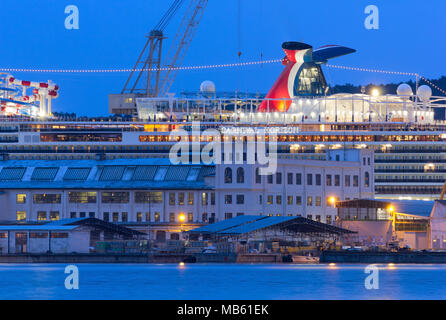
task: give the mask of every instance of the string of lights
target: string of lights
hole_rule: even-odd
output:
[[[269,60],[255,61],[234,63],[192,66],[177,67],[171,68],[164,68],[156,69],[158,68],[146,69],[128,69],[130,68],[114,69],[37,69],[15,68],[0,68],[0,72],[5,72],[12,73],[16,72],[29,73],[69,73],[73,74],[78,73],[126,73],[134,71],[136,72],[147,71],[155,72],[156,71],[171,71],[175,70],[186,71],[196,70],[217,69],[230,68],[268,64],[281,63],[283,59],[271,59]],[[331,68],[355,71],[400,75],[404,75],[417,77],[441,92],[446,95],[446,91],[440,88],[429,80],[417,73],[384,70],[345,66],[339,65],[326,64],[327,67]]]
[[[206,65],[196,66],[189,66],[169,68],[138,69],[73,69],[36,69],[14,68],[0,68],[0,72],[12,72],[39,73],[126,73],[134,71],[136,72],[147,71],[155,72],[156,71],[191,70],[217,69],[224,68],[229,68],[245,66],[251,66],[256,65],[277,63],[283,61],[280,59],[275,59],[271,60],[256,61],[235,63],[223,64]]]

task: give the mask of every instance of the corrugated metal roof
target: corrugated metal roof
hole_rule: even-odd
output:
[[[248,215],[244,216],[240,216],[230,219],[222,221],[212,224],[205,226],[192,230],[191,231],[191,232],[196,233],[216,233],[225,230],[229,229],[245,224],[258,220],[267,218],[264,216],[259,216]]]
[[[101,175],[99,179],[101,181],[116,181],[121,180],[124,172],[125,168],[124,166],[107,166],[103,168]]]
[[[88,177],[90,172],[91,172],[91,168],[68,168],[64,175],[63,180],[72,181],[83,181],[87,180]]]
[[[26,168],[22,167],[4,167],[0,173],[0,180],[7,181],[20,181],[22,178],[26,170]]]
[[[222,235],[236,235],[243,234],[259,230],[292,220],[297,217],[279,216],[273,216],[271,217],[267,217],[264,219],[260,219],[249,223],[234,227],[230,229],[219,231],[218,233]]]
[[[39,167],[34,169],[31,178],[32,181],[53,181],[56,176],[59,169],[58,167]]]
[[[435,202],[434,201],[414,200],[399,200],[375,199],[375,201],[383,202],[388,203],[395,207],[395,212],[405,214],[416,215],[428,217],[431,213]]]

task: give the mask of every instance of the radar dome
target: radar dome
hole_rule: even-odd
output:
[[[403,83],[399,85],[397,89],[397,95],[402,96],[409,96],[413,95],[413,93],[412,89],[409,84]]]
[[[417,95],[419,96],[422,101],[428,101],[432,96],[432,90],[429,86],[425,85],[423,85],[419,87],[417,91]]]
[[[216,88],[214,83],[211,81],[205,81],[201,83],[200,88],[200,92],[203,93],[209,94],[213,94],[216,92]]]

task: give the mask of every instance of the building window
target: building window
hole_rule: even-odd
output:
[[[321,197],[320,196],[316,196],[316,201],[315,205],[318,207],[322,206],[321,205]]]
[[[312,206],[313,204],[313,198],[310,196],[308,196],[307,199],[307,206]]]
[[[202,206],[207,206],[208,204],[208,194],[206,193],[202,193],[202,197],[201,201],[202,199],[201,203],[202,201]]]
[[[194,205],[194,193],[192,192],[188,192],[188,205]]]
[[[52,232],[51,234],[51,238],[68,238],[68,233]]]
[[[203,213],[202,216],[202,222],[204,223],[208,222],[208,214],[207,213]]]
[[[128,212],[122,212],[122,222],[128,222]]]
[[[85,218],[86,216],[86,212],[80,212],[80,218]]]
[[[71,212],[70,214],[70,218],[76,218],[76,212]]]
[[[288,173],[287,176],[287,183],[288,185],[292,185],[293,183],[293,173]]]
[[[232,213],[225,213],[225,218],[226,220],[231,219],[232,219],[232,215],[233,217]]]
[[[326,216],[326,222],[327,224],[331,224],[332,222],[332,217],[333,216],[330,215]]]
[[[40,221],[46,221],[47,219],[47,212],[45,211],[38,211],[37,214],[37,220]]]
[[[321,222],[321,216],[320,215],[316,215],[315,221],[316,220],[317,222]]]
[[[179,192],[178,195],[178,204],[181,206],[185,204],[185,193],[183,192]]]
[[[109,212],[104,212],[103,215],[103,220],[107,222],[111,221],[110,220],[110,216]]]
[[[159,212],[155,212],[155,217],[154,215],[155,221],[156,222],[160,222],[160,218],[161,216]]]
[[[259,204],[262,205],[263,203],[263,196],[261,195],[259,195]]]
[[[244,213],[237,213],[236,215],[237,217],[242,216],[244,216]]]
[[[34,194],[33,199],[34,204],[60,204],[61,202],[61,194]]]
[[[170,223],[174,223],[175,221],[175,213],[170,213],[169,217],[169,221]]]
[[[353,178],[353,185],[354,187],[358,187],[359,185],[359,177],[358,175],[354,175]]]
[[[321,186],[321,174],[316,174],[316,184],[317,186]]]
[[[302,185],[302,174],[300,173],[296,173],[296,185]]]
[[[277,205],[281,205],[282,203],[282,196],[278,195],[276,197],[276,203]]]
[[[277,172],[276,175],[276,184],[282,184],[282,174],[281,172]]]
[[[69,203],[96,203],[97,201],[97,193],[95,192],[70,192],[68,193],[69,199]]]
[[[267,176],[267,183],[269,184],[273,184],[273,175],[271,174]]]
[[[224,181],[227,185],[228,184],[232,183],[232,169],[228,167],[228,168],[225,169],[224,176]]]
[[[193,222],[194,218],[193,217],[193,213],[188,213],[188,222],[191,223]]]
[[[17,194],[16,197],[16,203],[19,204],[25,204],[26,202],[26,194]]]
[[[350,187],[351,183],[351,180],[350,175],[345,175],[345,187]]]
[[[102,192],[102,203],[118,204],[119,203],[129,203],[129,192]]]
[[[176,197],[175,193],[169,193],[169,205],[171,206],[175,206],[176,198]]]
[[[51,211],[50,214],[50,220],[53,221],[60,220],[60,216],[59,211]]]
[[[255,173],[255,178],[256,184],[261,184],[261,180],[260,169],[258,168],[256,168]]]
[[[312,220],[312,215],[307,215],[307,219]]]
[[[113,215],[113,222],[119,222],[119,213],[118,212],[114,212]]]
[[[302,197],[300,196],[296,196],[296,205],[300,206],[301,204],[302,206]]]
[[[137,222],[142,222],[142,212],[137,212],[137,214],[136,218]]]
[[[370,176],[369,172],[365,172],[364,182],[364,186],[367,187],[371,186],[370,185]]]
[[[17,211],[16,214],[16,220],[19,221],[25,221],[26,219],[26,212],[24,211]]]
[[[330,175],[326,175],[326,185],[328,186],[332,186],[332,176]]]
[[[151,220],[151,213],[150,212],[146,212],[145,216],[145,220],[146,222],[150,222]]]
[[[237,170],[237,183],[244,183],[245,176],[244,171],[245,170],[241,167],[240,166]]]
[[[292,205],[293,203],[293,196],[288,196],[287,199],[287,203],[288,205]]]
[[[232,195],[225,195],[225,204],[232,204]]]
[[[214,206],[215,204],[215,194],[213,191],[211,194],[211,205]]]
[[[340,186],[340,175],[335,175],[335,186]]]
[[[313,184],[313,175],[311,174],[307,174],[307,185],[310,186]]]
[[[244,195],[237,195],[236,198],[236,203],[239,205],[243,205],[244,203]]]
[[[273,203],[273,196],[272,195],[268,195],[267,198],[267,203],[268,205],[272,205]]]
[[[135,203],[146,203],[159,204],[163,202],[163,193],[161,192],[149,192],[137,191],[139,192],[135,192]]]

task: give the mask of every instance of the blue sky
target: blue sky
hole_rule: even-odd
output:
[[[281,43],[285,41],[304,41],[316,47],[327,44],[337,44],[349,46],[358,50],[355,54],[331,61],[336,64],[420,73],[429,78],[436,78],[446,74],[446,65],[443,53],[446,49],[443,33],[446,28],[446,0],[347,0],[331,1],[327,0],[293,1],[242,0],[241,45],[243,61],[259,60],[261,53],[267,59],[282,58]],[[171,1],[149,0],[1,0],[0,5],[0,28],[2,43],[0,53],[0,68],[132,68],[145,41],[144,35],[155,25],[170,5]],[[184,65],[196,65],[238,62],[237,0],[210,0],[201,24],[184,61]],[[119,93],[127,78],[128,74],[40,74],[16,73],[15,77],[26,80],[46,81],[50,79],[61,85],[60,98],[55,101],[53,110],[92,115],[107,115],[108,93]],[[280,64],[237,69],[204,71],[181,71],[171,91],[196,90],[203,80],[214,80],[219,91],[234,91],[238,86],[241,91],[267,92],[282,69]],[[405,81],[410,78],[358,72],[325,69],[328,80],[331,84],[342,84],[347,82],[359,84]],[[380,30],[368,30],[364,27],[365,7],[371,4],[378,6],[380,13]],[[64,23],[66,15],[64,11],[67,5],[77,5],[80,12],[80,30],[65,30]],[[174,37],[182,10],[167,30],[168,36]]]

